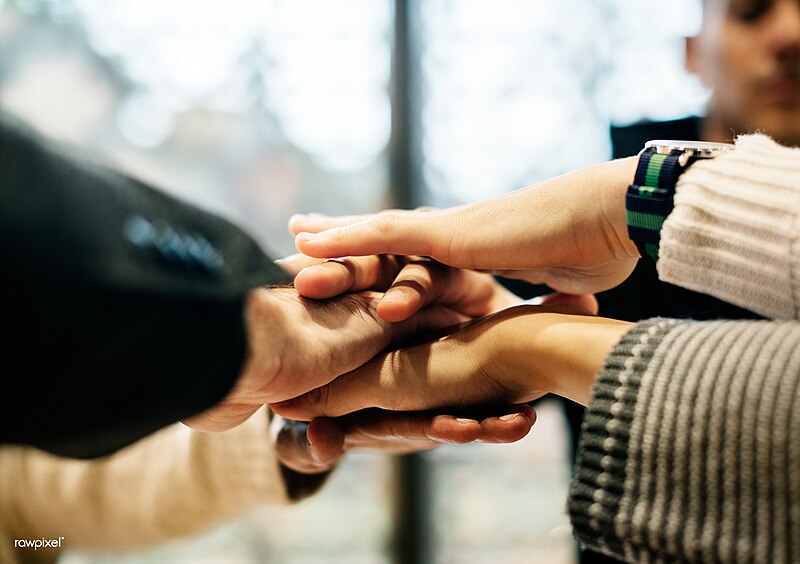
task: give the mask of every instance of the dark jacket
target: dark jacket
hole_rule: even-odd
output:
[[[287,275],[272,262],[250,236],[230,223],[169,196],[141,182],[76,157],[43,140],[7,117],[0,117],[0,239],[2,243],[2,304],[4,367],[0,383],[0,442],[32,445],[62,455],[86,457],[110,453],[162,427],[210,407],[224,397],[236,379],[247,351],[242,308],[249,288],[287,280]]]

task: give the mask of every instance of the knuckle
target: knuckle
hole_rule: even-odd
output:
[[[358,271],[358,265],[351,257],[339,257],[337,258],[330,258],[325,260],[323,264],[330,265],[339,265],[345,269],[348,277],[351,282],[356,279]]]
[[[324,395],[321,388],[316,388],[309,391],[298,399],[308,406],[316,409],[322,407],[323,403]]]
[[[376,234],[382,238],[387,238],[396,233],[399,223],[402,219],[402,215],[395,213],[385,213],[377,216],[369,222],[371,228]]]
[[[332,408],[333,408],[332,400],[331,385],[326,385],[310,391],[307,395],[310,404],[314,406],[315,410],[324,415],[329,415]]]
[[[403,410],[402,400],[403,394],[394,392],[399,391],[398,388],[397,374],[403,373],[404,359],[401,349],[395,349],[387,353],[379,375],[375,406],[386,410],[393,411]]]

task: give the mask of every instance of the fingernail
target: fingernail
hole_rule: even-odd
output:
[[[317,234],[306,232],[301,232],[296,236],[296,240],[304,241],[308,241],[313,240],[317,237]]]
[[[499,420],[508,422],[512,421],[517,418],[520,414],[516,413],[511,413],[513,414],[507,414],[499,417]]]
[[[289,222],[305,219],[307,217],[306,214],[302,214],[298,213],[299,214],[294,214],[289,218]]]
[[[464,425],[471,425],[473,422],[473,420],[469,419],[460,418],[456,418],[456,420],[459,424]]]
[[[405,293],[401,291],[395,290],[388,290],[384,295],[381,301],[386,301],[403,302],[407,301]]]

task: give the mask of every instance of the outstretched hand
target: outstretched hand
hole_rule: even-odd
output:
[[[309,422],[287,420],[277,416],[272,420],[271,429],[277,454],[282,463],[293,470],[307,474],[323,473],[332,469],[347,451],[362,450],[387,454],[402,454],[433,449],[444,444],[463,444],[472,442],[507,443],[518,441],[528,434],[536,419],[535,411],[528,405],[511,405],[486,413],[465,412],[457,416],[430,412],[403,413],[369,409],[338,418],[319,418]]]
[[[293,217],[290,223],[297,247],[304,254],[319,258],[333,258],[387,254],[430,257],[446,265],[469,269],[476,269],[545,284],[558,291],[571,294],[593,293],[615,287],[630,275],[638,258],[638,251],[627,235],[624,204],[625,188],[633,177],[637,159],[632,158],[609,162],[584,169],[486,201],[443,210],[427,211],[391,212],[374,215],[331,218],[317,214]]]

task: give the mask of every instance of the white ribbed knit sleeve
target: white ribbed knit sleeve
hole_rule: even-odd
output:
[[[750,135],[738,138],[736,151],[714,159],[698,161],[682,175],[677,187],[674,209],[664,223],[659,253],[658,270],[661,280],[716,297],[776,319],[800,319],[800,149],[782,147],[763,135]]]

